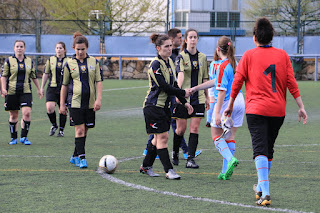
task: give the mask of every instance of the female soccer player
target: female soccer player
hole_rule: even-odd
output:
[[[37,89],[38,96],[42,99],[39,83],[36,77],[35,70],[33,62],[30,58],[25,56],[25,42],[22,40],[17,40],[14,44],[14,56],[11,56],[6,59],[4,65],[1,79],[2,83],[2,97],[5,97],[5,110],[9,112],[9,124],[10,128],[11,140],[9,143],[11,145],[17,144],[17,125],[19,112],[20,108],[22,109],[21,130],[21,135],[20,142],[26,145],[31,145],[31,142],[27,138],[30,126],[31,121],[32,101],[32,94],[30,80],[31,78],[34,83]]]
[[[227,108],[224,113],[225,115],[233,113],[235,99],[245,80],[246,90],[246,97],[245,101],[247,121],[252,140],[253,152],[258,178],[258,184],[255,190],[256,192],[257,205],[266,206],[271,204],[271,200],[269,190],[269,172],[271,168],[274,150],[273,149],[276,138],[285,118],[286,102],[286,92],[287,88],[295,99],[299,109],[298,114],[299,123],[303,117],[303,124],[306,124],[308,117],[304,107],[294,75],[291,63],[288,55],[284,50],[275,48],[270,45],[274,34],[274,29],[270,21],[266,18],[259,18],[256,22],[253,31],[253,40],[256,48],[246,51],[240,60],[232,87],[231,97]]]
[[[61,72],[63,67],[68,59],[66,56],[66,48],[64,42],[58,42],[55,49],[56,55],[50,57],[45,66],[45,71],[43,75],[41,87],[41,92],[44,96],[44,87],[49,77],[49,82],[46,93],[46,102],[47,114],[52,125],[50,129],[49,136],[53,136],[58,128],[56,120],[56,115],[55,108],[56,104],[60,107],[60,100],[61,78]],[[60,125],[59,130],[58,137],[64,137],[64,129],[66,122],[66,118],[67,116],[63,114],[59,114],[59,123]]]
[[[212,80],[200,85],[196,86],[191,92],[197,91],[200,89],[205,89],[215,85],[214,95],[215,101],[214,111],[213,112],[211,126],[211,133],[213,141],[217,149],[224,159],[221,173],[219,174],[218,179],[225,180],[229,180],[233,172],[234,167],[238,165],[238,160],[234,157],[235,147],[235,135],[238,127],[242,126],[244,113],[244,99],[241,91],[236,99],[234,112],[231,118],[233,121],[233,126],[231,129],[231,134],[225,135],[224,137],[220,137],[224,131],[221,125],[221,116],[228,104],[229,98],[230,100],[231,87],[234,77],[234,73],[236,69],[236,60],[234,55],[235,51],[231,40],[227,36],[222,36],[218,41],[216,50],[217,54],[221,60],[216,76],[215,80]]]
[[[173,143],[173,161],[175,161],[175,165],[178,165],[179,159],[178,153],[181,142],[187,127],[187,119],[191,118],[190,125],[190,132],[188,146],[189,150],[186,168],[192,168],[197,169],[199,167],[194,160],[198,142],[198,132],[201,120],[204,116],[205,108],[209,106],[209,99],[206,91],[195,92],[188,100],[194,109],[193,113],[190,116],[182,105],[178,103],[173,112],[173,118],[177,119],[177,128],[174,134]],[[188,29],[185,33],[184,40],[181,48],[181,52],[177,58],[178,86],[183,89],[193,87],[208,80],[208,71],[206,55],[205,55],[197,50],[198,32],[193,29]]]
[[[70,158],[70,162],[81,168],[87,168],[87,162],[85,158],[85,143],[88,129],[95,127],[95,112],[101,109],[102,89],[102,72],[100,69],[99,63],[95,58],[88,55],[87,52],[89,46],[87,38],[77,31],[73,36],[73,47],[75,51],[75,55],[67,61],[64,67],[64,71],[62,72],[63,78],[61,90],[60,105],[60,114],[66,115],[67,111],[65,103],[69,84],[71,84],[72,93],[68,98],[68,103],[70,114],[70,120],[75,126],[75,148],[73,156]]]
[[[158,56],[153,59],[148,70],[149,88],[144,102],[144,106],[143,110],[146,124],[146,130],[148,134],[154,134],[154,138],[148,147],[148,151],[140,168],[141,173],[154,177],[159,176],[159,175],[153,172],[152,166],[157,155],[158,155],[165,171],[167,179],[180,179],[180,176],[176,174],[170,161],[168,150],[168,142],[170,123],[171,119],[170,106],[171,97],[176,96],[184,106],[190,115],[193,111],[193,107],[183,98],[190,95],[189,90],[183,90],[178,88],[175,78],[175,67],[171,58],[170,57],[172,53],[172,42],[168,35],[152,34],[150,38],[153,44],[154,43],[158,53]]]

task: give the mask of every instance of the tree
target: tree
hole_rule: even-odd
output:
[[[298,0],[247,0],[248,9],[244,11],[245,15],[250,19],[255,19],[264,16],[269,18],[273,23],[274,27],[279,29],[278,33],[286,35],[296,35],[298,27],[297,28],[298,20]],[[316,33],[320,33],[320,2],[312,0],[301,0],[301,8],[300,13],[301,19],[301,26],[304,32],[311,34]]]
[[[0,27],[0,33],[15,33],[34,34],[36,31],[36,20],[45,19],[49,17],[48,13],[47,13],[45,8],[40,5],[39,4],[38,0],[14,0],[16,1],[8,0],[2,0],[0,6],[0,20],[1,18]],[[46,31],[48,29],[45,27],[43,27],[42,31]]]
[[[85,34],[97,34],[101,33],[105,34],[122,35],[126,33],[131,33],[135,35],[150,31],[156,31],[159,26],[164,26],[166,7],[162,0],[94,0],[90,1],[86,0],[39,0],[42,5],[55,20],[55,22],[51,21],[47,23],[56,28],[59,33],[67,33],[69,34],[75,31],[80,31]]]

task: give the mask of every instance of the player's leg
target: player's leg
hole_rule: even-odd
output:
[[[214,100],[215,102],[214,96],[210,96],[210,107],[207,111],[207,118],[206,127],[211,127],[210,122],[211,124],[212,115],[214,108]]]
[[[58,132],[57,137],[64,137],[64,130],[66,123],[67,117],[68,116],[60,113],[59,114],[59,134]],[[60,93],[59,91],[56,95],[57,103],[57,104],[60,108]]]
[[[11,139],[9,143],[9,145],[13,145],[17,144],[17,126],[19,111],[17,110],[10,110],[9,113],[9,124]]]
[[[188,153],[188,157],[186,165],[186,168],[192,168],[196,169],[200,166],[196,164],[194,160],[195,156],[195,154],[198,144],[198,140],[199,136],[198,131],[199,133],[199,128],[201,121],[201,117],[192,117],[190,121],[190,131],[188,147],[189,149]]]
[[[31,145],[31,143],[27,138],[28,133],[30,128],[31,120],[31,107],[27,106],[23,106],[25,107],[22,107],[22,111],[21,128],[21,135],[20,142],[25,144],[26,145]]]

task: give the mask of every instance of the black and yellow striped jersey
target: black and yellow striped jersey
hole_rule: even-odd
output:
[[[176,66],[177,73],[182,72],[184,73],[184,80],[181,88],[184,89],[193,87],[203,83],[203,79],[204,80],[209,78],[208,72],[208,69],[206,55],[198,51],[195,55],[190,54],[186,49],[184,51],[180,52],[176,60],[177,68]],[[200,104],[204,104],[205,102],[205,95],[204,90],[200,90],[189,97],[189,103],[192,105]]]
[[[87,55],[87,57],[81,62],[77,59],[76,59],[75,54],[72,58],[68,59],[63,69],[62,76],[63,74],[63,80],[62,85],[68,86],[70,83],[68,94],[68,107],[73,108],[90,109],[94,108],[94,104],[96,97],[96,87],[95,83],[98,82],[103,81],[102,72],[100,68],[99,62],[93,57]]]
[[[68,57],[64,57],[60,60],[57,56],[51,56],[47,61],[45,67],[45,73],[48,74],[49,74],[49,82],[48,86],[51,87],[60,87],[61,85],[61,72],[63,67],[69,58]]]
[[[178,88],[176,80],[175,67],[173,62],[171,58],[168,58],[168,62],[166,62],[162,59],[160,55],[159,55],[153,59],[150,64],[148,72],[149,86],[146,97],[144,102],[143,107],[150,106],[155,106],[163,108],[168,108],[170,105],[172,95],[173,96],[177,96],[181,103],[186,103],[186,100],[184,99],[185,91]]]
[[[7,58],[3,66],[2,75],[3,77],[7,77],[7,87],[8,95],[11,95],[27,93],[31,93],[31,82],[30,78],[35,79],[36,75],[34,65],[32,59],[28,57],[24,56],[24,57],[23,61],[19,61],[16,57],[15,55]]]

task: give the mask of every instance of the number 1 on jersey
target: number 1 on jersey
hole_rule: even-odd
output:
[[[272,64],[264,71],[264,75],[266,75],[267,76],[270,72],[271,74],[271,80],[272,86],[272,90],[274,93],[277,92],[276,88],[275,73],[275,66],[276,65]]]

